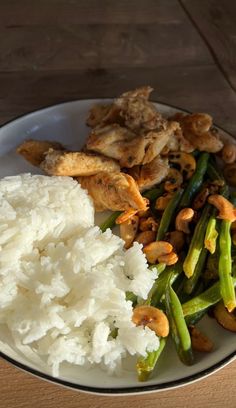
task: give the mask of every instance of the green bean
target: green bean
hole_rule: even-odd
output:
[[[100,226],[101,231],[104,232],[109,228],[111,228],[111,229],[115,226],[115,222],[118,217],[122,212],[120,211],[116,211],[112,213]]]
[[[183,269],[185,273],[185,275],[189,278],[193,275],[199,258],[201,252],[203,248],[204,242],[205,233],[207,218],[208,220],[210,210],[211,208],[210,204],[207,204],[204,209],[195,229],[193,235],[189,248],[187,255],[183,264]]]
[[[166,309],[169,322],[170,326],[170,330],[172,338],[174,341],[176,349],[180,359],[184,364],[189,365],[193,364],[193,355],[191,345],[191,340],[190,336],[184,317],[181,304],[175,292],[169,283],[166,293],[165,297]]]
[[[211,306],[212,306],[218,302],[222,299],[220,288],[220,282],[218,281],[215,283],[209,288],[205,291],[199,295],[186,302],[182,305],[183,313],[185,317],[188,316],[194,315],[196,313],[206,310]],[[234,287],[236,287],[236,275],[234,278],[234,275],[232,279],[233,281]]]
[[[157,361],[161,354],[166,344],[167,340],[166,338],[160,338],[160,344],[158,349],[154,351],[148,353],[147,357],[141,357],[138,359],[136,367],[138,375],[138,380],[142,382],[147,381],[150,375],[153,371],[157,362]]]
[[[217,221],[215,215],[216,214],[212,215],[211,215],[208,222],[205,236],[204,243],[205,248],[212,254],[214,254],[216,249],[216,243],[218,235],[218,232],[216,227],[217,225]]]
[[[166,266],[166,264],[162,263],[158,263],[160,264],[157,264],[149,266],[149,269],[156,269],[157,275],[158,276],[165,270]]]
[[[227,220],[222,220],[221,224],[219,240],[220,251],[219,258],[219,272],[220,288],[222,296],[223,301],[225,306],[229,312],[233,311],[236,306],[236,298],[235,293],[232,276],[232,272],[231,249],[231,237],[230,232],[231,222]]]
[[[195,325],[204,317],[207,312],[207,310],[203,310],[201,311],[196,313],[192,315],[186,316],[185,319],[187,326],[194,325]]]
[[[138,304],[137,303],[137,297],[133,292],[129,291],[127,291],[126,294],[126,301],[131,301],[133,304],[134,305]]]
[[[154,201],[155,200],[159,197],[163,195],[164,191],[164,186],[162,183],[159,187],[152,189],[146,191],[142,193],[142,196],[150,200],[150,201]]]
[[[167,232],[173,217],[175,213],[175,211],[178,205],[180,200],[183,193],[183,189],[179,189],[174,195],[168,204],[163,213],[158,230],[156,239],[157,241],[162,240],[163,240],[166,233]]]
[[[224,180],[224,178],[220,171],[214,167],[216,166],[212,164],[214,163],[209,162],[207,168],[207,174],[209,177],[211,181],[220,180]]]
[[[204,177],[206,172],[209,158],[209,153],[203,152],[200,156],[197,162],[197,164],[196,169],[187,186],[185,190],[181,200],[179,204],[179,209],[186,208],[184,207],[189,207],[191,203],[193,198],[199,190],[203,182]]]
[[[162,298],[166,291],[168,284],[170,279],[171,283],[171,284],[175,281],[182,271],[182,262],[178,261],[176,264],[166,268],[165,270],[155,282],[152,289],[151,288],[151,293],[148,297],[147,301],[145,301],[145,304],[150,304],[153,306],[158,306]]]
[[[207,249],[203,248],[201,252],[193,274],[190,278],[185,281],[184,289],[187,294],[191,294],[194,290],[199,279],[201,275],[206,261],[207,255]]]

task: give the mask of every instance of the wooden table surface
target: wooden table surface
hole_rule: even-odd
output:
[[[194,111],[206,111],[213,115],[215,122],[236,136],[236,1],[230,0],[100,0],[0,0],[0,125],[24,113],[55,103],[87,97],[114,96],[124,91],[143,84],[149,84],[155,88],[154,99]],[[119,397],[91,396],[52,385],[22,372],[0,360],[0,406],[6,408],[45,407],[49,408],[94,407],[120,407],[122,403],[134,407],[151,408],[156,406],[168,408],[201,407],[236,407],[235,379],[236,375],[236,361],[212,376],[195,384],[175,390],[141,396]]]

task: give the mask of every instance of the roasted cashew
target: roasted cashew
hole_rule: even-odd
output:
[[[173,192],[177,191],[182,184],[183,182],[183,177],[181,173],[177,170],[173,168],[170,168],[168,172],[164,186],[165,191],[169,192]]]
[[[173,194],[169,193],[167,193],[162,196],[158,198],[157,199],[155,205],[155,209],[160,211],[164,211],[166,207],[172,198],[173,196]]]
[[[142,325],[148,327],[155,332],[157,336],[162,337],[167,337],[169,333],[169,323],[167,318],[163,311],[159,309],[152,306],[144,305],[140,305],[142,306],[137,306],[133,311],[132,321],[138,326]]]
[[[196,169],[196,161],[193,155],[185,152],[171,152],[168,157],[169,161],[178,165],[183,176],[187,179],[191,178]]]
[[[187,234],[189,234],[190,233],[189,224],[192,220],[194,216],[194,210],[191,208],[184,208],[178,213],[176,218],[175,223],[176,230],[181,231]]]
[[[173,246],[168,242],[164,241],[156,241],[147,245],[143,250],[149,263],[154,264],[156,263],[160,256],[166,255],[170,254],[173,250]]]
[[[178,230],[170,232],[167,234],[167,238],[168,242],[170,242],[173,247],[175,251],[175,252],[179,253],[182,249],[185,243],[185,236],[183,232],[181,231],[176,231]]]
[[[197,351],[204,352],[211,352],[214,346],[212,341],[199,330],[199,329],[192,325],[193,326],[189,326],[189,328],[191,339],[192,348]]]
[[[185,123],[192,132],[196,134],[208,132],[212,126],[212,117],[209,115],[205,113],[192,113],[194,114],[186,115],[184,118]]]
[[[236,220],[236,210],[233,205],[233,204],[229,202],[226,198],[221,195],[216,194],[214,195],[210,195],[208,198],[208,202],[214,206],[219,210],[219,213],[217,217],[218,218],[230,221],[232,222]]]
[[[225,144],[221,152],[222,159],[225,163],[230,164],[234,163],[236,160],[236,144],[230,143],[226,143],[228,144]]]
[[[178,256],[173,250],[170,254],[162,255],[158,257],[158,261],[159,263],[163,263],[167,265],[168,266],[172,265],[176,263],[177,263],[178,259]]]
[[[136,215],[134,215],[126,221],[124,223],[120,224],[120,237],[125,241],[125,245],[124,246],[126,249],[130,247],[132,244],[135,238],[138,229],[139,221],[139,217]]]
[[[135,236],[135,241],[136,241],[144,246],[145,246],[149,244],[154,241],[156,236],[156,232],[151,230],[147,230],[149,231],[145,231],[138,233],[136,237]]]
[[[234,313],[232,313],[228,312],[224,305],[222,301],[221,300],[214,308],[214,315],[218,323],[226,329],[233,332],[236,332],[236,317]]]

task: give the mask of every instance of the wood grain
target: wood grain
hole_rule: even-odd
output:
[[[0,382],[1,386],[0,401],[0,406],[7,408],[24,408],[28,407],[45,408],[87,408],[91,407],[96,408],[118,408],[124,404],[128,405],[131,408],[153,408],[158,406],[160,408],[197,408],[201,407],[208,408],[235,408],[236,402],[235,386],[236,366],[236,361],[213,375],[205,379],[188,386],[169,391],[142,395],[123,397],[108,397],[96,395],[90,395],[71,390],[46,382],[21,371],[7,364],[3,361],[0,361]]]
[[[113,97],[126,90],[148,83],[154,88],[153,99],[194,111],[206,111],[213,115],[215,122],[236,136],[236,73],[236,2],[231,0],[128,0],[113,1],[100,0],[0,0],[0,125],[17,116],[48,105],[81,98]],[[236,372],[236,361],[208,378],[180,389],[140,396],[120,397],[106,397],[83,394],[48,383],[21,371],[0,360],[0,407],[7,408],[78,408],[117,408],[124,404],[132,408],[200,408],[236,408],[235,382]]]
[[[235,1],[229,0],[204,0],[203,7],[200,7],[199,0],[181,0],[180,3],[182,4],[203,37],[208,45],[218,65],[233,88],[236,90],[236,27],[235,23],[236,13],[236,5]]]
[[[205,111],[213,115],[215,122],[236,136],[236,123],[235,119],[236,103],[236,95],[228,85],[226,80],[214,66],[177,67],[173,70],[167,67],[147,68],[98,69],[54,71],[34,72],[22,71],[11,73],[4,72],[0,73],[0,124],[21,114],[49,105],[69,100],[84,98],[114,97],[126,90],[145,84],[151,85],[155,90],[152,95],[153,99],[178,106],[191,111]]]
[[[170,54],[173,62],[173,68],[177,66],[194,65],[197,60],[198,65],[213,63],[212,58],[207,48],[203,46],[195,30],[189,24],[189,35],[185,38],[186,24],[184,17],[180,17],[172,23],[170,19],[167,23],[138,24],[134,25],[120,24],[115,25],[109,24],[103,24],[83,25],[79,24],[55,26],[36,25],[32,26],[6,26],[0,30],[1,45],[0,64],[0,71],[41,70],[55,70],[98,68],[102,69],[113,67],[128,67],[132,65],[136,67],[149,67],[165,66],[170,64]],[[173,38],[177,39],[173,43]]]

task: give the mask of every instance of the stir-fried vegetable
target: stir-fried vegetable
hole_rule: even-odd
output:
[[[134,308],[133,323],[146,325],[159,336],[167,335],[167,331],[162,331],[166,326],[166,313],[169,323],[170,333],[169,337],[173,341],[180,360],[185,364],[189,365],[194,363],[193,350],[206,351],[210,352],[213,347],[213,343],[195,327],[210,308],[222,301],[224,306],[215,308],[215,314],[220,324],[223,318],[228,321],[224,324],[229,327],[235,327],[235,320],[231,313],[236,307],[235,291],[236,283],[236,252],[231,245],[231,235],[236,237],[236,221],[231,229],[232,222],[236,217],[236,194],[231,193],[229,202],[229,190],[221,173],[216,167],[216,162],[208,152],[198,153],[196,169],[188,173],[183,186],[177,186],[176,191],[169,191],[169,185],[175,186],[175,179],[171,180],[143,193],[150,202],[150,209],[136,214],[130,221],[126,242],[136,240],[144,245],[143,251],[150,265],[150,269],[155,269],[157,274],[156,279],[146,299],[141,299],[130,292],[126,294],[126,299],[132,302]],[[167,341],[167,337],[160,337],[160,344],[159,348],[138,359],[136,367],[139,381],[146,381],[153,372],[160,356],[165,348]],[[103,231],[113,227],[120,212],[115,212],[101,227]],[[184,175],[184,163],[179,163],[182,156],[175,152],[173,164],[181,164],[181,174]],[[163,320],[159,327],[158,319]],[[172,175],[178,172],[172,171]]]

